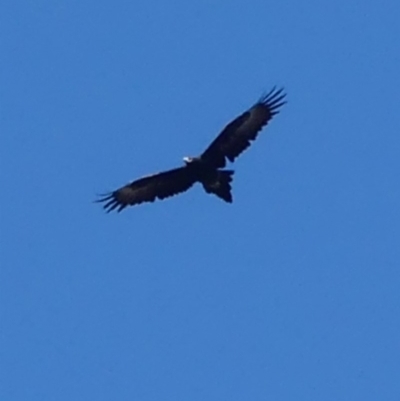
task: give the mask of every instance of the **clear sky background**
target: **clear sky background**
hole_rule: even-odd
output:
[[[396,1],[259,1],[115,0],[31,1],[3,0],[0,11],[1,57],[0,69],[1,157],[0,399],[6,401],[121,400],[156,401],[219,400],[396,401],[400,399],[400,111],[400,3]],[[106,215],[94,201],[96,194],[116,188],[140,176],[181,165],[183,156],[200,154],[221,129],[274,85],[284,85],[289,101],[255,143],[235,162],[234,203],[230,205],[204,193],[200,185],[179,197]]]

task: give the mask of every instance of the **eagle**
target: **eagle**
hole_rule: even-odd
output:
[[[231,185],[233,178],[234,170],[226,169],[227,161],[232,162],[257,138],[258,134],[280,110],[286,102],[284,89],[274,87],[257,101],[253,106],[229,123],[201,155],[197,157],[184,157],[183,160],[185,164],[181,167],[140,178],[112,192],[101,195],[96,201],[102,203],[104,208],[108,212],[115,210],[119,212],[129,206],[137,205],[146,202],[153,202],[157,199],[164,199],[185,192],[196,183],[201,183],[206,193],[212,194],[220,198],[225,202],[232,203]]]

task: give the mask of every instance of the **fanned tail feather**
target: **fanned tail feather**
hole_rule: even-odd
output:
[[[204,188],[206,192],[214,194],[225,201],[225,202],[232,203],[231,183],[233,179],[234,170],[219,170],[216,178],[213,182],[203,183]]]

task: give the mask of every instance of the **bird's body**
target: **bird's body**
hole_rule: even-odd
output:
[[[200,182],[206,192],[214,194],[230,204],[232,201],[231,187],[230,183],[232,180],[233,170],[221,170],[201,158],[195,157],[197,158],[183,158],[186,164],[186,168],[193,176],[196,182]]]
[[[186,167],[193,176],[196,182],[200,182],[203,186],[206,191],[210,193],[216,193],[212,191],[217,190],[227,183],[231,182],[231,175],[233,175],[233,170],[221,170],[204,160],[200,157],[190,158],[185,157],[184,160],[186,164]],[[215,194],[218,195],[218,192]]]
[[[104,208],[108,211],[116,209],[120,211],[130,205],[134,205],[146,202],[152,202],[157,199],[163,199],[186,191],[197,182],[201,183],[206,192],[217,196],[228,203],[232,202],[231,186],[233,171],[223,169],[226,165],[226,158],[231,162],[250,145],[251,141],[255,140],[259,132],[279,110],[284,103],[285,94],[282,89],[278,90],[274,88],[247,111],[228,124],[218,136],[199,157],[185,157],[183,167],[144,177],[101,197],[97,202],[104,202]]]

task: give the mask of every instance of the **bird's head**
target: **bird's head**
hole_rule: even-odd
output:
[[[194,158],[192,157],[184,157],[183,160],[185,163],[187,165],[193,162],[194,160]]]

